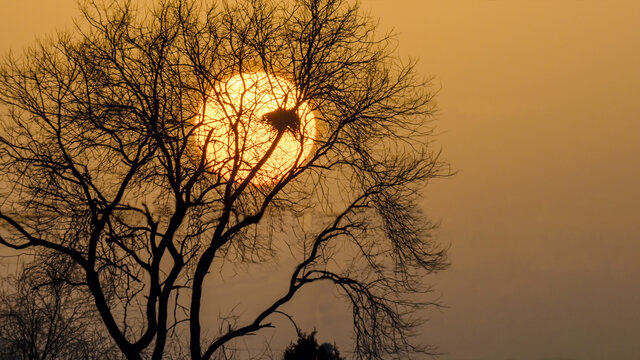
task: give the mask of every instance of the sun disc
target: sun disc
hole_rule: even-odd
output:
[[[303,163],[311,153],[316,135],[316,119],[307,101],[299,101],[299,95],[294,85],[280,77],[260,72],[238,74],[219,84],[211,93],[207,101],[202,105],[194,133],[195,142],[200,154],[205,154],[208,169],[217,173],[228,180],[233,176],[235,182],[241,182],[250,176],[252,185],[268,185],[276,182],[292,169]]]

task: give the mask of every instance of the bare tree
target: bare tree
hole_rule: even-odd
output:
[[[59,255],[72,265],[65,281],[88,291],[110,335],[127,359],[158,358],[186,333],[190,359],[211,359],[237,339],[272,326],[272,318],[303,287],[322,280],[335,284],[352,306],[356,358],[380,359],[389,354],[406,358],[413,353],[429,353],[429,348],[411,343],[412,331],[419,322],[414,311],[429,304],[421,294],[429,290],[424,276],[445,267],[444,252],[429,237],[434,225],[423,216],[416,202],[428,180],[449,174],[446,163],[430,148],[432,103],[428,80],[416,76],[413,62],[402,62],[395,53],[393,36],[377,32],[375,23],[347,0],[244,0],[217,6],[189,0],[165,0],[152,9],[139,10],[129,1],[102,2],[89,0],[82,5],[82,17],[73,33],[62,33],[25,51],[23,57],[7,56],[0,67],[0,100],[5,106],[0,133],[0,173],[3,181],[0,244],[15,249],[42,249]],[[287,242],[298,254],[299,264],[292,269],[287,291],[248,322],[225,320],[216,336],[204,336],[201,311],[204,283],[213,266],[246,262],[268,262],[277,255],[274,239]]]
[[[96,359],[120,359],[118,350],[110,339],[104,337],[105,330],[88,298],[81,288],[75,288],[65,281],[61,281],[60,274],[68,278],[68,271],[61,262],[47,259],[29,264],[21,270],[19,275],[2,278],[3,288],[0,292],[0,359],[14,360],[77,359],[91,360]]]

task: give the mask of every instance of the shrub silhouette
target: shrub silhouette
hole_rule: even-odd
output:
[[[292,344],[285,350],[283,360],[345,360],[340,356],[339,352],[335,346],[327,343],[319,345],[315,336],[317,332],[313,331],[311,334],[300,333],[296,344]]]

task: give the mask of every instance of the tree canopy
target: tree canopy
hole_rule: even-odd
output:
[[[42,40],[19,56],[7,55],[0,65],[0,102],[3,106],[0,133],[0,207],[0,245],[33,252],[66,264],[63,282],[86,290],[110,336],[127,359],[161,358],[169,345],[184,341],[191,360],[211,359],[239,338],[273,326],[272,317],[304,287],[322,280],[336,285],[352,308],[356,358],[378,359],[390,354],[404,356],[430,350],[410,338],[419,322],[415,311],[431,303],[422,294],[430,290],[424,276],[446,267],[445,252],[430,236],[435,225],[425,217],[418,204],[422,190],[432,178],[449,175],[448,166],[431,146],[433,103],[428,80],[416,74],[414,62],[399,59],[392,34],[378,32],[376,22],[362,13],[357,4],[346,0],[242,0],[222,4],[187,0],[165,0],[146,9],[131,2],[87,0],[81,4],[82,13],[74,30]],[[274,261],[278,242],[287,244],[299,262],[291,271],[286,290],[249,320],[221,319],[218,334],[203,328],[203,293],[213,265]],[[281,150],[285,141],[291,141],[290,164],[266,171],[268,160]],[[257,99],[271,95],[279,106],[267,114]],[[273,124],[257,141],[253,125],[267,122]],[[232,91],[228,84],[235,75],[244,86]],[[252,86],[258,73],[271,86]],[[277,82],[293,83],[276,95]],[[313,129],[300,119],[313,115]],[[210,105],[220,110],[215,116],[206,111]]]

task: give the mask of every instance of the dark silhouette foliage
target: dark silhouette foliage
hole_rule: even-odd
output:
[[[340,355],[338,349],[333,345],[327,344],[319,345],[315,336],[317,332],[313,331],[311,334],[300,333],[296,343],[289,346],[285,351],[283,355],[283,360],[345,360]]]

